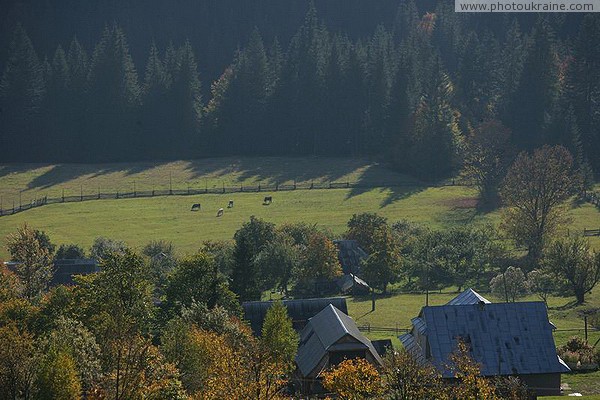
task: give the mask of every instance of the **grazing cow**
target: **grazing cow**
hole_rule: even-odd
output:
[[[219,210],[218,208],[217,217],[221,217],[224,213],[224,209],[222,208],[220,208]]]
[[[229,202],[227,208],[233,208],[234,204],[234,201],[233,200],[229,200]]]
[[[266,196],[265,195],[263,204],[267,205],[272,203],[272,196]]]
[[[201,210],[201,205],[200,203],[196,203],[191,207],[191,211],[196,211]]]

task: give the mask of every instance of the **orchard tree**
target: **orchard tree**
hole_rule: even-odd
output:
[[[504,273],[501,273],[494,277],[490,282],[490,286],[493,294],[500,298],[505,298],[508,303],[510,301],[515,302],[517,298],[525,296],[528,291],[528,287],[525,275],[520,268],[510,266]]]
[[[348,229],[345,236],[347,239],[354,240],[368,253],[374,252],[374,234],[376,230],[386,225],[387,223],[387,219],[375,213],[363,213],[361,214],[354,214],[347,223]]]
[[[287,294],[288,290],[288,286],[292,277],[292,271],[298,267],[300,260],[300,254],[299,247],[295,245],[292,238],[282,232],[278,232],[276,239],[266,244],[262,251],[256,257],[255,262],[267,280],[266,284],[271,287],[275,286],[283,293]]]
[[[15,273],[21,282],[23,289],[23,296],[29,300],[32,300],[42,294],[47,288],[52,278],[53,274],[52,254],[44,240],[45,234],[41,235],[24,224],[22,227],[18,228],[17,232],[8,236],[7,241],[7,247],[12,259],[18,263],[15,269]]]
[[[469,345],[462,341],[459,341],[455,350],[450,354],[449,359],[450,362],[448,366],[457,380],[457,384],[451,388],[451,398],[470,400],[499,400],[499,397],[495,394],[495,389],[485,377],[481,376],[481,365],[472,358],[470,352]]]
[[[589,243],[583,239],[578,237],[556,241],[550,246],[545,254],[544,261],[545,266],[560,279],[565,279],[575,295],[578,304],[584,303],[585,299],[585,294],[590,292],[600,280],[600,253],[590,251]]]
[[[527,274],[527,284],[531,292],[534,293],[547,305],[547,300],[550,295],[557,290],[558,286],[557,280],[555,276],[546,269],[537,269],[532,271]]]
[[[399,242],[392,229],[389,226],[385,225],[375,230],[373,237],[373,251],[364,262],[362,268],[364,278],[370,285],[380,287],[384,294],[387,293],[387,288],[388,284],[397,281],[400,275],[402,266]]]
[[[534,266],[539,262],[542,252],[547,241],[552,238],[561,223],[565,220],[564,211],[561,206],[575,191],[578,186],[577,177],[574,170],[572,157],[568,150],[561,146],[550,147],[546,145],[534,151],[532,155],[522,152],[511,166],[503,183],[500,194],[502,201],[506,207],[503,214],[502,227],[517,245],[522,245],[527,248],[530,261]]]
[[[72,259],[82,259],[86,258],[85,250],[77,244],[61,244],[58,249],[54,257],[55,260]]]
[[[322,232],[317,231],[309,236],[307,246],[302,255],[300,265],[295,271],[294,276],[296,283],[295,290],[299,292],[306,292],[311,293],[315,291],[314,283],[322,281],[330,281],[342,275],[342,269],[338,257],[338,250],[334,243]]]

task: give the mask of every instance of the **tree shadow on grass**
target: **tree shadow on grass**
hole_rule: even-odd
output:
[[[11,174],[21,174],[30,171],[48,166],[48,164],[37,164],[25,163],[23,164],[12,164],[0,165],[0,178],[7,176]]]
[[[573,309],[577,306],[579,305],[576,300],[571,300],[564,304],[565,305],[554,307],[548,307],[549,310],[560,311],[567,311]]]
[[[128,176],[158,167],[161,164],[153,163],[116,163],[114,164],[57,164],[47,171],[31,180],[26,187],[29,189],[44,189],[65,183],[83,176],[88,176],[92,178],[119,172],[123,172]]]

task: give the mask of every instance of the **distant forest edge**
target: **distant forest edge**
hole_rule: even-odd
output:
[[[455,173],[474,150],[490,145],[509,155],[549,144],[561,144],[570,150],[579,168],[600,168],[600,15],[499,15],[457,14],[449,1],[385,1],[316,2],[263,0],[250,2],[183,1],[176,6],[124,0],[117,5],[67,1],[60,5],[35,8],[33,2],[9,1],[1,30],[12,29],[0,41],[0,60],[3,70],[0,86],[0,156],[3,162],[98,162],[193,158],[221,155],[297,155],[383,157],[397,169],[427,180],[443,179]],[[101,29],[97,18],[110,22]]]

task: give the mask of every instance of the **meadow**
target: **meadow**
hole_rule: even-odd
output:
[[[231,239],[236,230],[252,215],[277,223],[304,221],[331,230],[334,235],[341,235],[353,213],[376,212],[393,221],[405,219],[438,229],[467,224],[499,224],[499,211],[482,212],[477,209],[476,191],[469,186],[428,186],[405,175],[396,173],[377,163],[362,160],[329,158],[290,158],[266,157],[261,158],[229,158],[159,163],[39,165],[25,164],[0,166],[0,194],[4,206],[15,201],[45,196],[60,197],[64,189],[66,196],[83,193],[132,191],[134,183],[137,190],[193,187],[193,188],[267,184],[283,184],[317,182],[356,182],[377,188],[351,189],[303,190],[284,192],[210,194],[130,199],[112,199],[48,205],[10,216],[0,217],[0,258],[6,258],[5,237],[24,223],[47,232],[55,243],[77,243],[87,249],[95,237],[104,236],[123,240],[133,247],[140,247],[152,240],[168,240],[174,243],[179,254],[195,252],[204,240]],[[590,204],[573,203],[568,206],[571,223],[562,230],[577,232],[600,225],[600,213]],[[216,211],[227,206],[229,200],[234,200],[234,208],[226,209],[223,217],[217,219]],[[261,200],[268,195],[274,196],[272,205],[264,206]],[[193,203],[202,203],[202,211],[190,212]],[[593,247],[600,248],[600,238],[590,238]]]
[[[54,243],[76,243],[86,248],[90,246],[95,237],[104,236],[123,240],[138,249],[152,240],[172,240],[179,255],[194,253],[205,240],[231,240],[236,230],[253,215],[278,224],[289,222],[306,222],[329,230],[336,236],[341,236],[352,213],[377,212],[392,221],[405,219],[439,229],[471,224],[500,224],[500,211],[482,212],[477,207],[476,190],[465,186],[428,186],[404,175],[395,173],[381,165],[365,160],[293,158],[270,158],[242,159],[227,158],[199,161],[98,165],[0,165],[0,192],[4,206],[23,197],[60,196],[63,190],[69,195],[96,191],[131,191],[134,183],[137,190],[195,187],[213,187],[280,183],[285,184],[315,182],[359,182],[376,188],[352,189],[323,189],[252,193],[207,194],[187,196],[169,196],[149,198],[98,200],[44,206],[10,216],[0,217],[0,258],[6,259],[6,237],[24,223],[47,232]],[[348,298],[349,314],[361,325],[408,328],[412,317],[417,316],[425,301],[424,294],[393,294],[377,299],[376,312],[371,312],[371,298]],[[573,298],[551,297],[549,301],[549,318],[560,329],[583,329],[582,310],[600,308],[600,289],[595,289],[583,306],[573,307]],[[591,205],[573,201],[567,205],[570,222],[562,228],[562,234],[600,227],[600,212]],[[600,373],[567,375],[562,378],[573,390],[588,394],[600,394]],[[442,305],[457,295],[447,288],[444,293],[430,293],[430,305]],[[582,331],[555,332],[556,345],[564,344],[571,335],[583,335]],[[392,333],[367,333],[372,338],[391,338],[395,344],[400,344]],[[594,248],[600,249],[600,236],[589,240]],[[202,203],[202,211],[189,211],[193,203]],[[263,197],[273,196],[273,203],[267,206],[262,204]],[[590,332],[591,343],[600,339],[600,332]],[[225,214],[217,219],[215,212],[223,206]],[[234,208],[226,208],[229,199],[234,201]],[[524,300],[537,300],[533,295]]]

